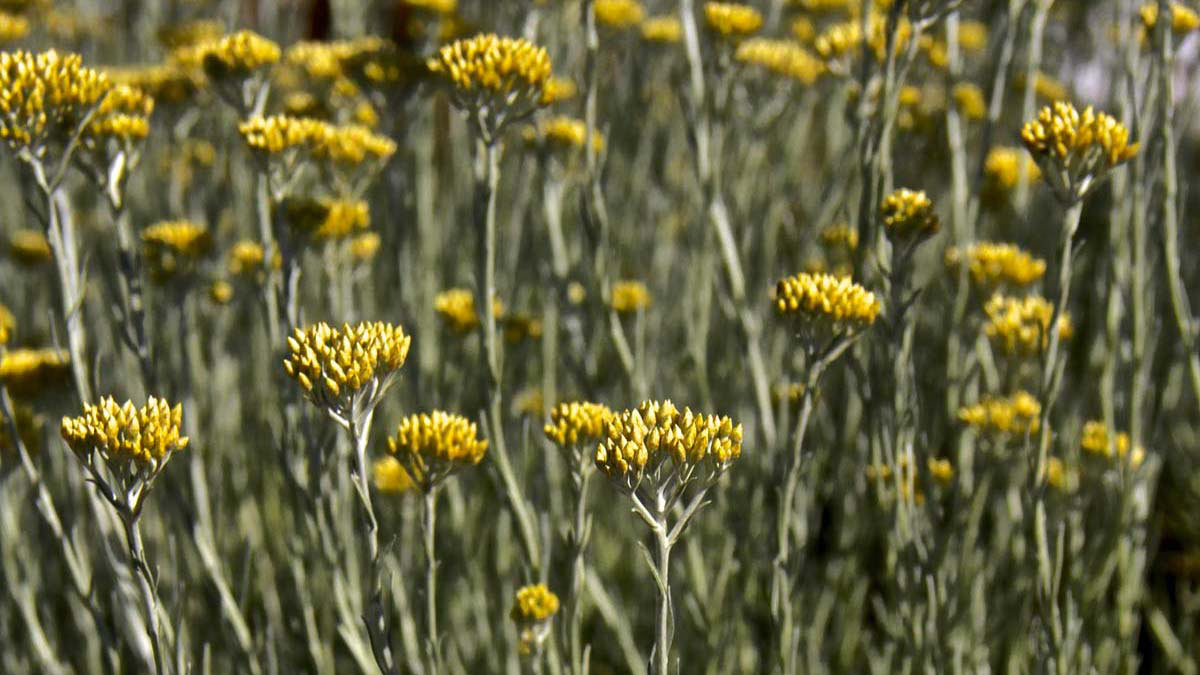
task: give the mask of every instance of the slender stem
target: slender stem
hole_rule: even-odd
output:
[[[280,282],[280,271],[275,268],[274,263],[277,247],[273,232],[272,221],[273,207],[270,188],[269,177],[265,168],[260,168],[257,174],[255,191],[257,221],[263,254],[263,297],[267,311],[268,333],[271,345],[278,345],[280,341],[280,316],[276,289]]]
[[[68,350],[77,393],[82,403],[91,403],[93,396],[87,374],[86,335],[82,314],[83,310],[83,289],[72,220],[60,213],[59,188],[43,188],[43,194],[46,200],[47,218],[47,237],[52,248],[59,277],[64,322],[66,329]],[[40,185],[44,185],[44,170],[38,161],[31,164]]]
[[[118,237],[118,266],[121,278],[124,318],[129,324],[128,335],[142,374],[143,383],[148,393],[157,389],[145,324],[145,311],[141,272],[141,259],[136,248],[129,221],[129,212],[123,205],[112,207],[112,214]]]
[[[572,478],[575,486],[576,508],[572,536],[573,558],[571,572],[569,607],[567,611],[569,664],[572,675],[580,675],[584,674],[582,629],[583,607],[583,596],[585,584],[587,546],[590,532],[589,519],[587,513],[587,495],[592,473],[589,469],[589,459],[586,453],[580,452]]]
[[[146,618],[148,636],[150,641],[157,675],[163,675],[168,672],[163,658],[159,627],[158,602],[156,587],[151,576],[140,530],[139,518],[131,513],[122,513],[121,516],[125,523],[129,552],[129,563],[132,573],[138,577]]]
[[[657,610],[657,621],[654,675],[668,675],[670,662],[670,649],[672,638],[671,613],[671,602],[669,580],[669,564],[672,545],[664,522],[660,521],[655,531],[657,547],[656,570],[660,583]]]
[[[437,675],[441,669],[441,662],[437,620],[436,583],[436,559],[435,538],[437,486],[431,486],[423,496],[423,534],[426,563],[426,628],[428,644],[428,654],[427,675]]]

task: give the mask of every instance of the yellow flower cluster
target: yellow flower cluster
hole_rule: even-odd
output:
[[[611,290],[611,308],[620,314],[627,314],[645,310],[652,304],[652,299],[648,289],[643,282],[634,280],[621,280],[613,283]]]
[[[46,141],[68,142],[86,116],[105,96],[112,85],[105,74],[83,66],[81,57],[76,54],[64,54],[51,50],[37,54],[22,50],[0,53],[0,137],[13,149],[29,147],[39,150]]]
[[[62,350],[44,348],[42,349],[16,349],[6,351],[0,358],[0,383],[6,386],[14,396],[28,397],[52,389],[57,389],[68,381],[70,374],[70,361],[68,353]]]
[[[387,455],[377,460],[373,465],[373,477],[375,487],[381,492],[387,494],[401,494],[410,490],[414,487],[412,479],[399,461],[393,456]]]
[[[752,38],[740,44],[735,53],[735,60],[747,64],[759,66],[777,75],[796,80],[806,85],[812,85],[825,71],[824,63],[802,47],[793,41],[762,38]]]
[[[96,450],[109,462],[136,462],[140,465],[157,466],[188,445],[189,438],[180,435],[181,405],[170,406],[165,400],[150,397],[145,407],[135,408],[131,401],[119,406],[112,397],[104,397],[95,405],[85,404],[82,416],[72,418],[64,417],[61,424],[61,435],[76,455],[85,456]]]
[[[456,41],[442,48],[427,64],[431,73],[449,82],[461,93],[487,92],[506,98],[526,98],[536,102],[542,99],[545,85],[551,75],[552,67],[547,51],[523,39],[499,37],[494,34],[482,34],[473,38]]]
[[[140,89],[128,85],[118,84],[111,89],[98,108],[86,133],[94,137],[107,137],[125,140],[142,140],[149,134],[149,118],[154,108],[154,99]]]
[[[13,258],[18,262],[24,265],[31,266],[50,262],[53,258],[52,250],[45,234],[40,231],[31,229],[18,229],[9,236],[9,251]]]
[[[343,63],[354,56],[358,49],[357,42],[339,41],[329,42],[301,41],[288,47],[285,56],[287,62],[302,69],[307,76],[315,80],[333,80],[343,75]]]
[[[584,148],[587,136],[586,124],[583,120],[562,116],[557,116],[544,121],[540,125],[540,134],[551,146],[564,150]],[[604,138],[600,132],[594,130],[592,137],[593,146],[598,153],[604,149]]]
[[[988,319],[984,326],[984,332],[993,343],[1009,355],[1018,356],[1035,355],[1046,349],[1049,342],[1049,330],[1054,308],[1048,300],[1039,296],[1017,298],[994,294],[984,306]],[[1059,339],[1069,339],[1073,334],[1073,328],[1069,314],[1065,313],[1056,321]]]
[[[423,492],[427,492],[457,468],[476,465],[485,457],[488,441],[478,439],[476,425],[460,415],[437,411],[429,414],[411,415],[401,420],[394,436],[388,438],[388,451],[398,459],[405,470]]]
[[[1140,145],[1129,142],[1129,130],[1106,113],[1096,113],[1090,105],[1081,113],[1069,102],[1060,101],[1042,109],[1037,118],[1024,126],[1021,133],[1022,140],[1029,151],[1042,165],[1060,196],[1070,202],[1082,198],[1094,180],[1100,178],[1110,169],[1134,157]]]
[[[1025,174],[1027,182],[1033,182],[1041,178],[1041,171],[1037,164],[1026,154],[1017,148],[1000,146],[990,150],[985,160],[984,172],[990,186],[997,188],[1002,191],[1008,191],[1016,187],[1020,180],[1021,162],[1025,163]]]
[[[0,305],[0,346],[7,344],[10,340],[16,325],[15,318],[5,305]]]
[[[1112,458],[1114,450],[1117,457],[1123,458],[1129,456],[1130,465],[1135,468],[1141,465],[1145,457],[1145,451],[1141,446],[1134,448],[1130,455],[1131,443],[1129,435],[1124,432],[1119,432],[1111,439],[1112,447],[1110,447],[1110,437],[1106,426],[1103,421],[1092,420],[1085,423],[1081,442],[1081,446],[1084,451],[1101,457]]]
[[[731,38],[739,38],[748,36],[758,31],[763,26],[763,17],[759,11],[750,6],[736,3],[718,2],[706,2],[704,8],[705,21],[709,29],[724,37]]]
[[[1200,27],[1200,15],[1190,8],[1180,3],[1171,3],[1172,31],[1178,35],[1183,35],[1196,30]],[[1142,5],[1139,12],[1144,28],[1148,31],[1154,28],[1157,22],[1159,6],[1156,2],[1149,2]]]
[[[377,385],[400,368],[406,361],[411,341],[400,326],[379,322],[360,322],[354,325],[343,324],[340,329],[321,322],[302,329],[297,328],[287,339],[288,354],[283,363],[284,370],[301,385],[309,399],[317,406],[339,413],[349,410],[348,402],[362,389],[373,383]]]
[[[377,253],[381,245],[381,238],[379,234],[375,232],[368,232],[355,237],[350,240],[349,251],[353,259],[358,262],[366,262],[372,260]]]
[[[621,482],[630,490],[640,482],[645,471],[652,472],[669,459],[677,469],[708,464],[714,475],[740,456],[743,436],[742,424],[734,425],[729,417],[697,414],[686,408],[682,413],[669,401],[645,401],[636,409],[624,411],[611,417],[606,426],[605,439],[598,445],[595,455],[596,465],[610,478]]]
[[[554,77],[550,77],[546,82],[543,88],[542,102],[545,106],[571,99],[577,94],[577,87],[573,80],[568,78]]]
[[[435,296],[434,303],[435,312],[444,320],[451,329],[458,333],[463,334],[471,332],[479,326],[480,320],[475,307],[474,295],[470,290],[462,288],[453,288],[439,293]],[[504,310],[503,305],[498,299],[493,299],[493,315],[498,317],[502,315]]]
[[[953,271],[965,262],[971,279],[977,286],[992,287],[1002,284],[1007,284],[1018,287],[1029,285],[1042,278],[1046,269],[1046,263],[1014,245],[1006,243],[980,242],[969,246],[964,253],[953,247],[948,249],[945,255],[945,265]]]
[[[1018,391],[1009,397],[985,397],[977,404],[959,408],[957,415],[960,422],[979,431],[1013,435],[1020,435],[1036,433],[1040,425],[1041,405],[1033,395],[1024,391]]]
[[[645,12],[641,4],[635,0],[594,0],[594,12],[596,19],[600,24],[615,28],[627,28],[638,24],[643,20]]]
[[[191,221],[162,221],[149,226],[141,234],[142,241],[149,247],[154,247],[178,256],[191,258],[198,257],[206,253],[211,245],[211,238],[207,229],[203,226]]]
[[[512,619],[519,624],[542,623],[558,612],[560,604],[558,597],[544,584],[524,586],[516,592],[516,601],[511,612]]]
[[[242,30],[216,40],[203,42],[174,51],[171,56],[176,62],[189,67],[203,66],[205,70],[210,76],[218,79],[232,75],[244,77],[256,70],[274,64],[279,61],[281,54],[280,47],[274,42],[251,31]]]
[[[504,338],[508,343],[517,343],[527,339],[539,339],[542,334],[542,326],[541,321],[526,313],[520,312],[515,312],[502,317]]]
[[[933,204],[924,191],[915,191],[905,188],[901,188],[884,198],[881,208],[884,228],[888,236],[894,240],[917,240],[936,234],[940,228],[940,222],[933,210]]]
[[[642,38],[648,42],[662,44],[676,44],[682,40],[682,26],[677,16],[673,15],[662,15],[647,18],[641,25]]]
[[[5,12],[0,12],[0,42],[6,43],[21,39],[27,35],[29,28],[28,20],[23,17]]]
[[[562,448],[569,448],[585,442],[598,441],[604,434],[608,423],[613,416],[613,411],[603,404],[585,402],[571,402],[557,404],[550,412],[550,422],[544,426],[544,433],[549,439]]]
[[[127,68],[107,68],[106,73],[112,82],[133,87],[145,92],[156,101],[177,104],[188,100],[202,85],[201,79],[195,71],[174,63]]]
[[[987,103],[982,89],[974,83],[964,82],[955,85],[952,91],[952,97],[960,113],[969,120],[983,120],[987,114]]]
[[[783,316],[791,316],[805,322],[813,320],[826,321],[852,326],[873,324],[881,308],[881,304],[871,292],[847,278],[842,278],[827,274],[800,273],[780,280],[776,286],[774,300],[778,313]]]
[[[830,248],[842,248],[849,251],[853,251],[857,249],[859,242],[859,236],[857,230],[844,223],[837,223],[824,228],[820,233],[820,239],[823,244]]]
[[[239,124],[239,130],[248,146],[257,151],[268,154],[277,154],[292,150],[305,150],[317,159],[327,159],[344,164],[357,165],[367,160],[386,161],[396,150],[396,145],[391,139],[375,134],[365,127],[357,125],[336,125],[317,119],[292,117],[284,115],[276,115],[268,117],[256,116]]]
[[[815,38],[813,47],[823,59],[836,59],[855,56],[862,43],[862,28],[858,18],[848,21],[831,25]],[[868,17],[867,29],[870,49],[877,60],[882,61],[886,57],[887,41],[887,19],[882,13],[872,12]],[[902,18],[897,27],[894,49],[899,49],[908,43],[912,35],[912,27],[908,19]]]
[[[352,234],[369,226],[370,222],[368,202],[357,200],[296,198],[284,200],[282,206],[287,222],[292,229],[305,236],[309,236],[321,241],[345,238]]]

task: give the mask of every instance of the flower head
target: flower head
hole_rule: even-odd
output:
[[[623,280],[613,283],[611,291],[611,308],[619,313],[626,314],[645,310],[652,304],[652,298],[645,284],[639,281],[631,280]]]
[[[1095,112],[1089,105],[1081,114],[1070,102],[1060,101],[1042,109],[1036,119],[1027,123],[1022,130],[1021,137],[1026,147],[1041,166],[1056,193],[1064,202],[1071,203],[1083,198],[1096,181],[1104,177],[1110,169],[1134,157],[1139,147],[1137,143],[1129,143],[1129,130],[1108,114]]]
[[[458,40],[444,47],[426,63],[430,73],[450,87],[453,100],[459,108],[479,117],[491,133],[496,133],[510,120],[528,115],[539,106],[546,104],[545,87],[551,76],[552,68],[547,51],[524,39],[503,37],[492,34],[482,34],[473,38]]]
[[[1107,426],[1101,421],[1092,420],[1085,423],[1080,447],[1086,452],[1096,456],[1108,458],[1116,457],[1125,458],[1128,454],[1130,465],[1135,469],[1144,462],[1145,454],[1144,448],[1139,446],[1132,449],[1132,454],[1130,454],[1132,444],[1129,435],[1124,432],[1119,432],[1110,436]]]
[[[902,187],[885,198],[881,207],[885,232],[892,241],[914,242],[922,240],[937,233],[940,228],[940,222],[933,208],[933,204],[924,191],[915,191]]]
[[[88,136],[94,138],[115,138],[123,140],[140,140],[145,138],[149,131],[149,118],[154,109],[154,99],[142,90],[131,86],[119,84],[113,87],[95,112],[92,122],[86,130]]]
[[[780,280],[776,286],[773,300],[779,315],[793,320],[803,339],[812,342],[819,341],[830,335],[855,332],[874,323],[882,307],[874,294],[847,278],[821,273],[801,273]]]
[[[320,241],[343,239],[368,227],[370,223],[370,215],[368,205],[366,201],[331,199],[288,198],[283,202],[282,207],[286,221],[293,230],[301,235]]]
[[[1200,28],[1200,16],[1195,11],[1183,4],[1175,2],[1171,4],[1171,29],[1177,35],[1184,35]],[[1159,8],[1157,2],[1149,2],[1142,5],[1138,13],[1146,31],[1153,30],[1157,22]]]
[[[251,31],[242,30],[211,42],[202,43],[196,47],[200,61],[208,75],[217,80],[229,77],[246,77],[256,70],[274,64],[279,61],[281,54],[278,44]]]
[[[627,28],[639,24],[643,19],[645,12],[641,4],[635,0],[595,0],[594,11],[597,23],[614,28]]]
[[[322,322],[295,331],[287,340],[288,354],[283,362],[284,370],[299,383],[312,403],[342,421],[351,422],[350,417],[372,408],[392,382],[397,372],[406,360],[411,341],[400,326],[381,322],[361,322],[353,325],[343,324],[339,329]]]
[[[413,481],[398,459],[391,455],[385,455],[373,464],[374,485],[379,492],[387,494],[402,494],[414,488]]]
[[[842,249],[848,252],[854,252],[859,246],[859,236],[857,230],[846,223],[837,223],[826,227],[819,234],[821,242],[824,246],[830,249]]]
[[[746,37],[757,32],[763,26],[763,18],[760,12],[752,7],[738,3],[720,2],[706,2],[704,8],[704,16],[707,27],[716,34],[724,38],[737,39]]]
[[[516,592],[516,599],[511,614],[513,620],[522,625],[533,623],[540,623],[546,621],[557,613],[560,604],[557,596],[544,584],[538,584],[523,587]]]
[[[955,85],[952,91],[952,97],[960,113],[968,120],[983,120],[987,114],[987,103],[983,92],[977,84],[967,82],[963,82]]]
[[[735,60],[745,64],[757,66],[782,77],[794,80],[806,85],[812,85],[825,71],[824,63],[802,47],[792,41],[762,38],[754,38],[742,42],[735,53]]]
[[[659,44],[676,44],[682,40],[682,26],[677,16],[673,15],[651,16],[642,22],[641,27],[642,38],[647,42]]]
[[[955,270],[965,264],[971,280],[975,285],[990,289],[1003,284],[1018,287],[1028,286],[1042,278],[1046,269],[1046,263],[1014,245],[1007,243],[981,242],[968,246],[964,252],[952,247],[945,253],[945,262],[948,269]]]
[[[187,274],[192,271],[197,260],[208,253],[212,244],[211,236],[205,226],[189,221],[163,221],[147,227],[141,235],[148,267],[156,280],[167,281]]]
[[[586,144],[587,134],[586,125],[583,120],[562,116],[556,116],[541,122],[538,128],[537,136],[544,140],[549,147],[562,151],[569,151],[584,148]],[[604,149],[604,138],[599,131],[593,130],[592,137],[593,146],[598,153]]]
[[[557,404],[550,412],[550,421],[544,427],[544,434],[558,446],[564,449],[600,440],[604,434],[608,423],[613,417],[613,411],[603,404],[584,402],[571,402]]]
[[[9,251],[14,260],[25,266],[32,266],[47,263],[53,260],[53,254],[48,240],[43,232],[32,229],[18,229],[9,236]]]
[[[28,20],[23,17],[5,12],[0,12],[0,43],[9,43],[20,39],[26,36],[29,30],[29,25]]]
[[[141,467],[159,467],[169,459],[173,453],[183,450],[188,444],[189,438],[180,435],[181,405],[170,406],[165,400],[150,397],[145,407],[135,408],[131,401],[119,406],[112,397],[102,397],[97,405],[85,404],[82,416],[72,418],[64,417],[61,424],[61,436],[78,456],[85,456],[98,451],[108,463],[133,463]]]
[[[1041,405],[1033,395],[1024,391],[1018,391],[1008,397],[984,397],[979,403],[960,408],[957,414],[959,421],[968,426],[982,432],[1019,436],[1036,433],[1039,428]]]
[[[461,334],[469,333],[477,328],[480,322],[479,317],[476,311],[474,294],[470,290],[463,288],[453,288],[436,294],[434,301],[434,309],[452,330]],[[493,299],[492,307],[494,316],[499,317],[504,314],[504,305],[497,299]]]
[[[1018,148],[1000,146],[990,150],[985,160],[984,172],[987,180],[987,188],[993,192],[1001,193],[1010,191],[1017,186],[1021,179],[1022,162],[1025,164],[1025,180],[1032,183],[1041,177],[1041,171],[1036,162]]]
[[[571,99],[577,95],[577,87],[573,80],[567,78],[551,76],[546,82],[543,88],[542,104],[546,105],[550,105]]]
[[[486,453],[488,442],[477,438],[476,425],[459,415],[436,411],[428,414],[411,415],[401,420],[394,435],[388,439],[388,451],[399,460],[402,466],[422,492],[428,492],[457,469],[478,464]]]
[[[0,136],[14,151],[27,148],[37,157],[44,155],[48,142],[65,146],[82,130],[81,125],[109,91],[111,84],[105,74],[83,66],[81,57],[76,54],[61,54],[54,50],[35,54],[23,51],[0,53]]]
[[[25,398],[50,390],[61,388],[70,380],[70,356],[64,350],[44,349],[17,349],[9,350],[0,355],[0,382],[15,396]]]
[[[352,237],[349,243],[349,250],[352,260],[359,263],[364,263],[373,260],[380,248],[381,244],[381,236],[376,232],[368,232]]]
[[[1037,296],[1017,298],[994,294],[984,306],[988,319],[984,326],[984,333],[993,343],[1010,356],[1026,356],[1035,355],[1046,349],[1049,343],[1050,325],[1054,311],[1053,305],[1047,299]],[[1065,313],[1058,317],[1056,325],[1060,339],[1069,339],[1074,332],[1069,314]]]

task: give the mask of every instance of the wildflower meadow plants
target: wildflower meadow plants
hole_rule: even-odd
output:
[[[688,674],[921,672],[1200,673],[1200,341],[1196,211],[1199,6],[1189,0],[752,0],[566,0],[530,2],[446,0],[126,2],[0,0],[0,673]]]

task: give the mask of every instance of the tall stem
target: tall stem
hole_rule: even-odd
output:
[[[590,480],[592,474],[588,467],[589,461],[587,454],[581,452],[572,477],[576,493],[575,517],[573,528],[573,560],[571,570],[571,592],[567,614],[568,628],[567,640],[568,644],[570,672],[574,675],[584,674],[583,653],[582,624],[583,596],[586,578],[586,555],[589,531],[587,511],[587,497]]]
[[[165,666],[160,642],[158,612],[158,599],[149,568],[142,539],[138,517],[130,513],[123,513],[129,550],[129,561],[131,572],[138,577],[146,619],[147,632],[150,641],[157,675],[163,675],[168,672]]]
[[[83,291],[73,224],[72,219],[61,214],[59,200],[61,188],[43,188],[47,212],[47,237],[52,248],[60,283],[63,316],[72,371],[77,393],[82,403],[89,403],[94,399],[87,375],[86,336],[82,315],[83,309]],[[46,186],[44,172],[40,164],[34,163],[33,168],[40,184]]]
[[[777,552],[773,563],[771,593],[772,608],[778,628],[778,646],[781,671],[784,675],[792,675],[795,671],[794,655],[792,649],[793,616],[790,593],[791,581],[789,572],[790,542],[795,498],[801,474],[803,441],[814,405],[813,395],[816,379],[811,373],[806,380],[801,402],[800,416],[794,431],[792,453],[789,463],[782,496],[778,509],[777,534]]]
[[[428,675],[437,675],[440,671],[441,662],[437,621],[436,582],[436,561],[435,538],[437,486],[431,486],[423,496],[423,534],[426,563],[426,628],[428,644]]]
[[[671,550],[671,543],[664,519],[660,521],[655,531],[657,545],[656,570],[660,584],[657,608],[657,622],[654,675],[669,675],[670,649],[672,635],[671,616],[671,604],[669,580],[669,565]]]

